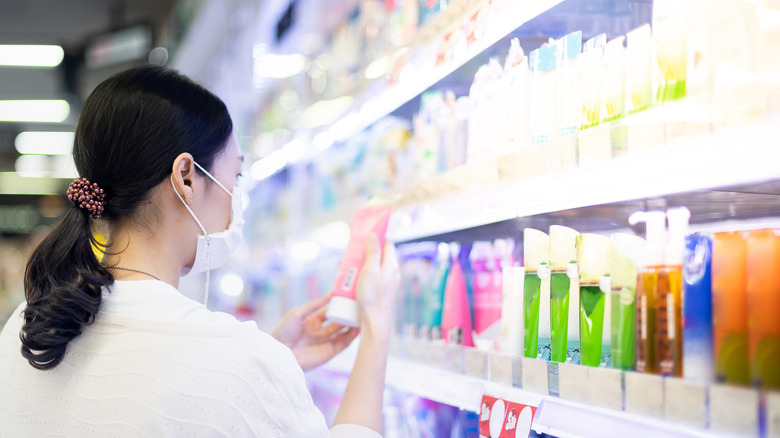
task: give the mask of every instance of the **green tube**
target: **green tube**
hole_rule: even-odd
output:
[[[635,300],[632,299],[627,305],[628,299],[621,300],[621,296],[634,297],[636,293],[632,288],[626,287],[625,289],[617,292],[613,292],[610,297],[612,301],[611,312],[611,325],[612,329],[611,350],[613,368],[627,370],[634,370],[635,360],[636,311]]]
[[[524,331],[524,356],[530,358],[536,358],[538,351],[539,317],[540,310],[541,280],[535,271],[525,274],[524,287],[524,320],[525,324]]]
[[[601,357],[602,339],[604,323],[605,295],[598,286],[580,286],[580,336],[581,364],[589,366],[599,366],[601,362]]]
[[[568,322],[571,280],[566,272],[559,273],[554,271],[551,276],[551,309],[551,360],[558,362],[565,362],[567,358],[568,338]]]

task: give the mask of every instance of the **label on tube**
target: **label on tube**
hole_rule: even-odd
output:
[[[380,245],[380,251],[384,247],[385,237],[389,219],[393,209],[392,204],[382,206],[371,206],[358,208],[353,218],[351,229],[350,238],[337,275],[334,290],[334,295],[329,304],[326,316],[329,321],[353,327],[358,327],[357,304],[355,300],[356,287],[360,272],[365,259],[365,250],[368,237],[373,233],[377,235]]]

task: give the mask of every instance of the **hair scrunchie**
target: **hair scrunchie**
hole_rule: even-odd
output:
[[[105,192],[95,183],[91,183],[87,178],[80,178],[73,181],[70,185],[67,191],[67,198],[79,208],[87,210],[93,219],[100,219],[104,210],[105,204]]]

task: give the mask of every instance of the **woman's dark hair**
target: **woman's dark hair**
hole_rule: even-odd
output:
[[[232,121],[225,105],[220,99],[188,78],[172,70],[157,66],[141,66],[116,74],[100,84],[85,101],[76,128],[73,155],[79,175],[98,185],[107,194],[103,217],[109,221],[130,217],[148,200],[151,190],[170,176],[174,160],[182,153],[189,152],[200,165],[210,170],[216,157],[225,147],[232,130]],[[101,265],[94,252],[93,245],[99,245],[93,234],[89,212],[74,205],[34,250],[27,264],[24,283],[27,305],[24,311],[24,323],[21,330],[22,354],[34,368],[51,369],[62,361],[69,341],[81,334],[84,326],[93,322],[100,306],[102,287],[113,284],[113,275]]]

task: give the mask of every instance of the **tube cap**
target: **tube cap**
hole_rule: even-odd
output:
[[[328,305],[328,309],[326,313],[326,317],[329,321],[351,327],[358,327],[358,311],[356,301],[345,297],[337,296],[333,296]]]

